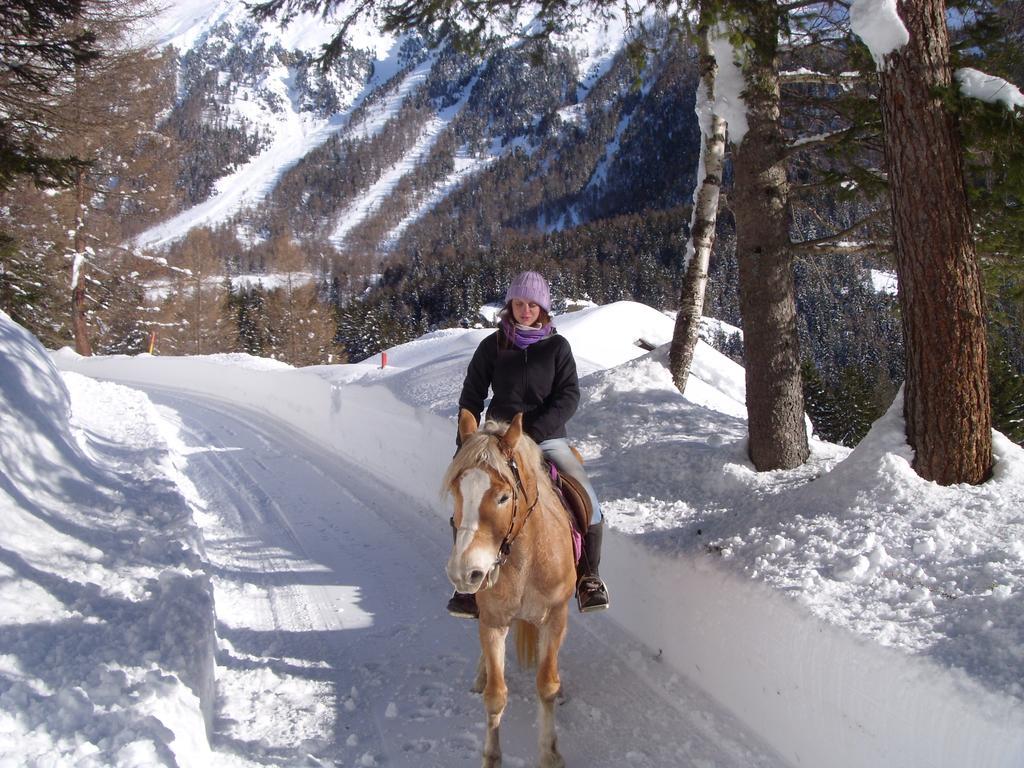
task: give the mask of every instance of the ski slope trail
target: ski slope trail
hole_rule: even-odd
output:
[[[451,589],[442,571],[450,543],[448,525],[424,504],[377,483],[367,471],[323,450],[265,415],[213,400],[145,387],[169,426],[169,442],[179,461],[180,482],[203,530],[218,615],[217,712],[213,745],[225,765],[310,765],[445,768],[480,765],[484,715],[480,697],[469,692],[478,650],[475,623],[448,617],[443,607]],[[773,768],[786,764],[731,716],[606,616],[573,615],[561,657],[565,696],[556,713],[560,748],[569,766]],[[512,663],[508,667],[509,703],[502,723],[506,767],[536,764],[534,674]],[[436,498],[437,488],[423,488],[424,499]]]

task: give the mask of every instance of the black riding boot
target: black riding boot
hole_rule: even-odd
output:
[[[589,527],[584,537],[584,547],[578,570],[577,597],[580,612],[591,612],[607,609],[609,605],[609,597],[607,589],[599,575],[599,569],[603,531],[603,521]]]
[[[461,618],[474,619],[479,618],[479,611],[474,594],[462,593],[454,591],[452,596],[447,603],[447,610],[450,615]],[[450,523],[453,533],[453,544],[457,535],[457,530],[454,523],[454,519],[450,517]]]

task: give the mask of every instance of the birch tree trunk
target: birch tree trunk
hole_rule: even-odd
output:
[[[943,106],[940,93],[952,83],[944,3],[940,0],[902,0],[898,11],[911,36],[908,44],[887,57],[888,67],[880,71],[880,95],[895,234],[899,296],[907,354],[904,405],[908,444],[915,450],[914,469],[923,477],[941,484],[980,483],[989,476],[992,463],[991,423],[983,297],[962,166],[962,147],[954,116]]]
[[[736,216],[740,306],[743,328],[750,459],[758,471],[793,468],[805,462],[809,454],[804,412],[793,268],[793,251],[789,235],[790,217],[785,138],[781,129],[777,45],[779,30],[779,10],[776,2],[733,2],[734,8],[746,22],[743,70],[749,131],[734,152],[735,180],[731,206]]]
[[[697,175],[698,188],[695,192],[690,227],[690,238],[687,244],[687,261],[670,350],[670,372],[679,392],[684,392],[698,338],[704,302],[710,257],[715,239],[718,204],[720,195],[727,126],[724,119],[717,113],[715,83],[717,64],[710,45],[710,30],[705,18],[700,35],[701,57],[701,78],[697,88],[695,110],[698,116],[703,144]]]

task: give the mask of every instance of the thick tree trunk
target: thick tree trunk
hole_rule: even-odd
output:
[[[698,84],[695,109],[700,122],[703,145],[697,180],[699,186],[695,196],[690,228],[690,238],[687,248],[687,265],[670,350],[670,372],[679,391],[684,392],[698,338],[704,302],[710,256],[714,244],[726,138],[726,123],[715,111],[715,80],[717,65],[710,49],[709,30],[705,24],[701,36],[701,80]]]
[[[910,44],[888,56],[889,67],[881,71],[881,104],[886,140],[886,157],[895,232],[899,295],[907,353],[904,409],[908,442],[915,452],[914,468],[923,477],[941,484],[980,483],[989,476],[992,460],[991,424],[983,298],[962,166],[962,149],[955,119],[944,107],[938,90],[950,87],[951,77],[944,2],[940,0],[903,0],[898,10],[910,34]]]
[[[750,458],[759,471],[794,468],[806,461],[809,451],[805,423],[796,311],[793,253],[789,236],[789,191],[785,154],[786,144],[780,125],[778,69],[776,55],[778,28],[778,9],[775,2],[738,4],[749,20],[743,70],[747,87],[743,95],[747,106],[748,132],[734,154],[735,178],[731,207],[736,217],[740,304],[743,328]]]

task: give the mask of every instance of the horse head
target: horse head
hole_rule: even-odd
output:
[[[509,425],[489,422],[479,429],[474,416],[464,409],[460,412],[459,431],[461,446],[445,476],[444,488],[454,499],[455,542],[446,567],[447,576],[458,591],[470,594],[493,584],[497,577],[498,567],[504,560],[528,513],[530,499],[537,500],[537,485],[533,468],[536,459],[529,451],[530,440],[523,435],[522,415],[518,413]]]

